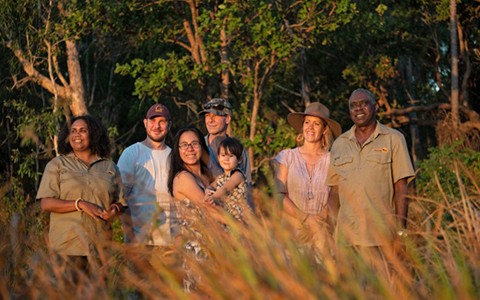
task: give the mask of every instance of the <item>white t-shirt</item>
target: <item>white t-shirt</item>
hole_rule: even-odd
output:
[[[135,242],[153,245],[167,245],[172,243],[172,239],[176,234],[177,230],[175,224],[175,211],[172,197],[169,195],[167,185],[169,166],[168,157],[171,151],[170,147],[160,150],[155,150],[148,147],[140,142],[138,142],[125,149],[121,155],[117,164],[121,172],[125,196],[130,210],[135,238]]]

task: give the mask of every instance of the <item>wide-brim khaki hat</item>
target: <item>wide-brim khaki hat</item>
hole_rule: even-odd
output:
[[[341,125],[337,122],[331,119],[330,120],[330,115],[329,110],[326,106],[318,102],[313,102],[307,107],[303,113],[299,112],[289,113],[287,117],[288,123],[295,129],[297,133],[302,133],[303,129],[303,123],[305,116],[312,116],[321,118],[325,121],[332,132],[335,139],[342,133]]]

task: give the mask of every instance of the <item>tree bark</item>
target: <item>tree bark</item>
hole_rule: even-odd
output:
[[[221,45],[220,54],[222,67],[221,76],[221,97],[227,99],[228,99],[229,89],[229,60],[228,55],[227,42],[226,29],[225,31],[227,19],[225,18],[224,18],[221,31],[220,34]]]
[[[470,107],[470,101],[468,85],[470,80],[470,78],[472,71],[472,65],[470,60],[469,49],[468,51],[467,41],[465,38],[462,27],[460,23],[457,18],[457,30],[458,34],[459,48],[460,52],[459,57],[464,64],[465,68],[462,79],[460,96],[462,105],[466,107]]]
[[[456,127],[458,126],[460,118],[459,117],[459,82],[458,73],[458,42],[456,20],[456,0],[450,0],[450,28],[451,50],[451,68],[452,66],[451,75],[451,100],[450,98],[452,109],[452,118],[453,126]]]
[[[67,65],[70,79],[68,84],[61,85],[57,83],[49,77],[42,74],[35,68],[34,64],[31,60],[27,59],[23,51],[19,48],[14,47],[12,43],[8,42],[6,45],[14,54],[21,64],[24,71],[28,76],[22,80],[27,81],[31,81],[36,83],[48,91],[53,95],[57,95],[68,104],[73,115],[83,115],[88,113],[85,100],[83,83],[81,73],[80,65],[78,57],[78,51],[75,42],[71,40],[66,40],[67,56]],[[51,57],[55,65],[57,60],[55,56]],[[56,67],[59,78],[63,78]]]
[[[79,58],[78,50],[75,41],[70,39],[66,39],[67,59],[67,66],[69,74],[69,84],[68,88],[70,101],[70,108],[74,116],[83,115],[87,114],[88,110],[86,105],[85,92]]]
[[[305,105],[305,108],[309,106],[311,101],[310,98],[310,86],[307,75],[307,63],[306,50],[304,47],[301,51],[300,56],[300,60],[301,82],[301,93],[302,99]]]
[[[418,125],[414,123],[410,123],[409,128],[410,126],[411,144],[411,153],[413,162],[416,167],[419,159],[423,158],[422,148],[420,142],[420,137]],[[415,106],[414,99],[416,98],[414,88],[414,76],[412,62],[412,57],[407,57],[406,60],[406,73],[407,93],[409,97],[409,102],[410,106]],[[417,119],[417,114],[415,110],[409,113],[410,119]]]

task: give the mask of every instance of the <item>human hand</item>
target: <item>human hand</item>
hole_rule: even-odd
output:
[[[94,219],[98,220],[103,219],[108,216],[108,214],[103,208],[96,204],[87,201],[82,199],[81,201],[78,201],[78,209],[79,207],[81,211],[83,211],[89,215]]]
[[[204,198],[204,202],[211,205],[211,204],[215,204],[214,203],[213,193],[211,194],[205,194]]]
[[[110,221],[116,217],[120,211],[113,205],[112,204],[108,210],[103,210],[101,218],[106,221]]]
[[[205,190],[205,195],[208,196],[212,196],[215,192],[215,190],[209,187]]]

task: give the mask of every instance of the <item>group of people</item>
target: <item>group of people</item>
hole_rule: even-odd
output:
[[[227,135],[227,129],[232,117],[232,107],[226,99],[214,98],[204,105],[203,114],[208,132],[205,137],[196,127],[183,127],[176,134],[171,148],[165,143],[172,124],[170,112],[163,104],[156,104],[150,107],[143,121],[146,133],[145,139],[128,147],[122,152],[117,165],[108,158],[111,149],[106,130],[98,119],[88,115],[76,117],[66,124],[60,133],[59,156],[51,160],[46,166],[36,198],[40,200],[41,209],[50,213],[49,239],[51,248],[65,258],[67,263],[85,269],[89,258],[94,257],[95,249],[92,237],[111,239],[110,221],[118,215],[121,219],[126,243],[150,246],[167,246],[176,243],[183,230],[190,230],[190,218],[181,214],[199,208],[220,220],[224,219],[223,211],[244,225],[253,213],[253,208],[250,163],[243,145],[236,139]]]
[[[50,246],[56,252],[66,257],[68,262],[86,267],[88,258],[93,254],[92,235],[111,235],[110,220],[120,215],[124,230],[125,242],[154,246],[172,245],[184,231],[195,226],[187,215],[198,209],[221,221],[225,214],[246,226],[254,214],[251,180],[250,161],[244,148],[238,140],[227,135],[227,129],[232,119],[232,107],[226,99],[214,98],[206,103],[202,112],[208,133],[205,137],[196,127],[185,127],[177,131],[172,146],[168,146],[165,141],[172,124],[170,112],[163,104],[155,104],[146,112],[144,123],[147,138],[128,147],[122,152],[117,165],[108,158],[110,147],[105,129],[98,120],[90,116],[74,117],[59,135],[59,156],[51,160],[46,166],[37,196],[41,201],[42,210],[50,212]],[[404,137],[401,133],[378,122],[376,116],[378,106],[372,93],[364,89],[356,89],[349,98],[349,114],[355,125],[343,134],[339,123],[330,118],[329,109],[320,103],[312,103],[302,112],[289,113],[287,120],[300,136],[297,148],[282,150],[274,159],[276,193],[279,197],[285,219],[290,219],[298,230],[296,235],[301,243],[310,245],[321,253],[331,252],[329,240],[333,237],[329,228],[335,228],[334,237],[337,245],[344,245],[361,252],[369,252],[372,260],[383,259],[386,247],[403,235],[407,219],[407,185],[413,178],[414,172]]]

